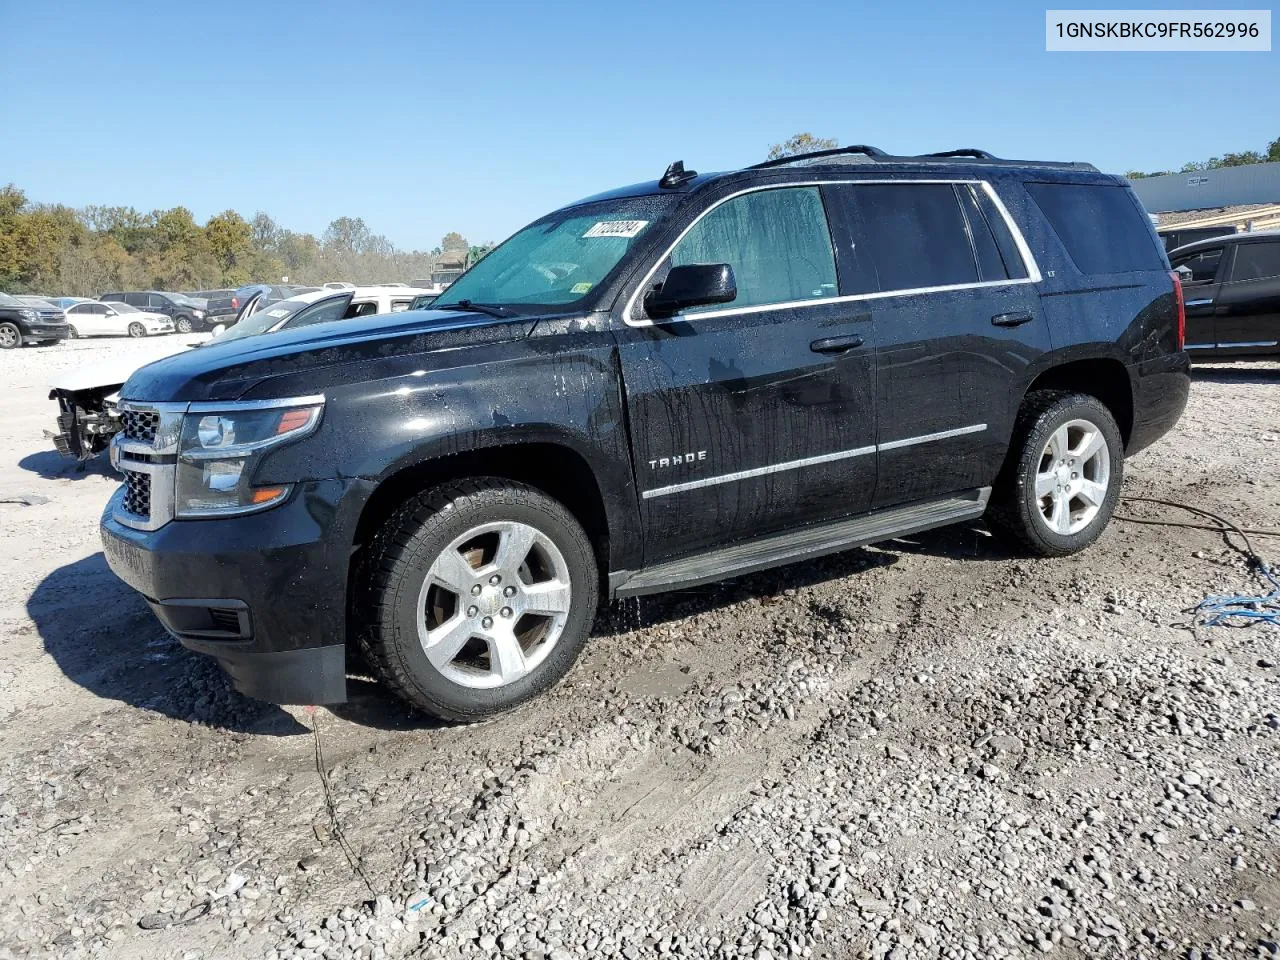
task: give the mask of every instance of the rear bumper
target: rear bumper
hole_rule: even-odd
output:
[[[1190,361],[1187,352],[1180,352],[1140,363],[1131,369],[1134,397],[1134,415],[1126,455],[1131,456],[1149,446],[1173,428],[1183,413],[1188,400],[1190,388]]]
[[[241,693],[275,703],[311,704],[343,702],[346,698],[345,661],[348,556],[358,515],[371,486],[362,480],[328,480],[300,484],[285,504],[259,514],[208,520],[174,520],[149,533],[120,524],[111,514],[123,492],[113,495],[100,522],[107,563],[123,581],[143,595],[164,627],[189,649],[215,657]]]

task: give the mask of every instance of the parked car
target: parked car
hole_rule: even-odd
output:
[[[1175,249],[1197,241],[1236,233],[1238,228],[1233,224],[1217,226],[1192,228],[1182,228],[1174,227],[1158,230],[1158,235],[1162,241],[1166,250],[1171,252]]]
[[[408,310],[415,299],[423,291],[401,286],[369,286],[338,290],[322,288],[296,293],[286,300],[276,301],[265,307],[259,307],[260,301],[250,298],[242,308],[239,321],[222,337],[251,336],[314,323]]]
[[[64,310],[77,303],[88,302],[96,302],[92,298],[76,297],[56,297],[52,298],[44,298],[57,307]]]
[[[183,294],[191,299],[198,300],[209,301],[230,296],[236,291],[232,288],[218,288],[220,289],[187,292]]]
[[[98,336],[127,336],[135,338],[174,332],[174,322],[165,314],[146,312],[122,302],[83,301],[72,305],[65,310],[71,338]]]
[[[333,289],[337,290],[354,289],[357,284],[345,281],[331,281],[323,283],[323,287],[326,289]]]
[[[1196,358],[1243,359],[1280,353],[1280,231],[1265,231],[1216,237],[1179,247],[1168,255],[1175,270],[1181,272],[1186,309],[1187,345]]]
[[[52,304],[37,298],[29,298],[32,303],[4,293],[0,293],[0,349],[13,349],[26,344],[41,344],[52,343],[66,338],[69,334],[63,311]]]
[[[208,329],[211,325],[206,320],[206,311],[203,305],[178,293],[150,290],[152,291],[110,292],[99,296],[100,301],[122,302],[142,310],[167,316],[171,319],[177,332],[185,334],[198,330]]]
[[[125,479],[101,519],[107,561],[185,645],[218,658],[243,693],[287,704],[343,701],[347,644],[356,645],[384,683],[418,708],[458,721],[490,716],[542,692],[566,675],[586,642],[599,598],[671,590],[980,517],[1026,553],[1053,556],[1078,552],[1099,537],[1118,501],[1125,458],[1161,437],[1181,415],[1190,388],[1178,281],[1139,202],[1124,181],[1087,165],[1005,161],[975,150],[906,158],[856,146],[702,177],[674,163],[662,178],[586,199],[534,221],[473,266],[427,310],[328,323],[193,350],[139,369],[120,391],[125,428],[111,445]]]
[[[58,431],[46,433],[60,452],[75,459],[88,459],[102,452],[123,423],[116,405],[120,388],[139,364],[129,358],[120,358],[86,369],[75,369],[59,372],[51,384],[50,398],[59,403]],[[398,288],[391,290],[376,287],[339,291],[314,289],[274,305],[229,328],[215,328],[215,337],[219,342],[236,340],[337,319],[370,316],[379,312],[406,310],[415,291]],[[118,303],[117,308],[132,309]]]
[[[252,301],[254,309],[261,309],[273,303],[288,299],[298,293],[311,292],[321,288],[312,286],[290,285],[250,284],[239,288],[226,297],[210,300],[208,308],[208,319],[211,326],[221,324],[225,326],[238,322],[244,312],[245,305]]]

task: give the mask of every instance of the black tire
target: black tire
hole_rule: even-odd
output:
[[[9,322],[0,322],[0,349],[14,349],[22,346],[22,335],[17,325]]]
[[[73,325],[69,325],[68,330],[68,339],[80,339],[80,334]]]
[[[586,642],[595,615],[599,589],[598,572],[590,539],[572,514],[561,503],[526,485],[494,478],[481,478],[447,483],[420,494],[402,505],[376,534],[358,576],[354,608],[354,631],[361,653],[379,679],[406,702],[448,721],[473,722],[504,712],[551,688],[569,672]],[[477,527],[497,523],[514,523],[534,528],[554,545],[566,567],[569,586],[568,610],[561,632],[540,662],[521,677],[497,687],[470,687],[449,677],[429,659],[419,638],[418,603],[430,568],[451,544]],[[487,651],[479,656],[492,659],[493,649],[477,638],[466,642]],[[463,607],[456,607],[452,616],[463,617]]]
[[[986,518],[992,529],[1019,547],[1039,556],[1062,556],[1078,552],[1096,541],[1108,524],[1119,499],[1123,476],[1124,443],[1112,413],[1100,400],[1086,394],[1047,390],[1028,393],[1019,412],[1006,463],[994,486]],[[1065,484],[1077,484],[1076,475],[1089,479],[1083,470],[1098,470],[1097,460],[1080,465],[1079,458],[1071,458],[1055,471],[1047,446],[1057,430],[1074,421],[1083,421],[1095,426],[1106,448],[1107,464],[1106,488],[1092,516],[1085,522],[1085,513],[1090,507],[1090,500],[1071,497],[1070,488],[1037,497],[1036,477],[1057,473]],[[1066,500],[1066,524],[1070,533],[1054,529],[1054,499]],[[1080,529],[1070,530],[1075,522],[1085,523]],[[1072,464],[1081,471],[1072,473]]]
[[[144,338],[148,335],[145,326],[140,322],[130,322],[128,329],[128,335],[132,338]]]
[[[183,334],[188,334],[193,332],[193,325],[191,319],[185,316],[177,316],[174,321],[174,325],[176,332]]]

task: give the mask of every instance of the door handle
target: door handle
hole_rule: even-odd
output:
[[[838,337],[824,338],[812,341],[809,348],[814,352],[821,353],[842,353],[863,345],[865,338],[856,335]]]
[[[991,323],[996,326],[1013,328],[1029,322],[1034,319],[1032,313],[1023,311],[1025,312],[1017,312],[997,314],[991,318]]]

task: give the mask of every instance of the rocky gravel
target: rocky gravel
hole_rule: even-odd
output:
[[[515,713],[475,726],[441,726],[409,712],[367,680],[354,680],[352,702],[330,709],[276,708],[239,697],[211,664],[174,644],[103,564],[94,524],[114,482],[100,463],[80,473],[48,451],[40,431],[54,416],[42,384],[51,370],[78,360],[61,347],[0,353],[10,415],[0,425],[0,501],[35,495],[47,503],[0,503],[6,597],[0,601],[0,957],[234,958],[588,958],[1268,957],[1280,954],[1280,629],[1203,627],[1188,610],[1208,593],[1263,592],[1241,554],[1210,530],[1119,522],[1087,553],[1050,562],[1011,555],[979,525],[961,526],[679,594],[617,604],[604,612],[581,664],[557,690]],[[1175,433],[1129,462],[1125,492],[1213,509],[1251,528],[1280,529],[1280,364],[1253,363],[1199,369],[1188,413]],[[1138,519],[1201,522],[1174,510],[1134,500],[1121,513]],[[137,348],[127,343],[64,344],[88,358]],[[1256,546],[1280,561],[1280,539],[1255,537]]]

